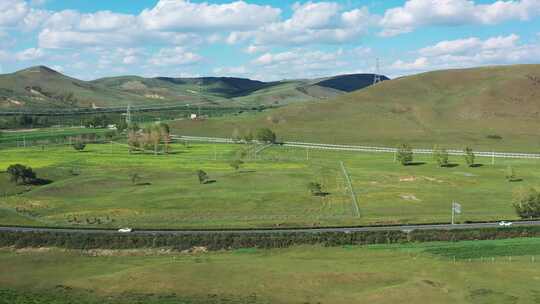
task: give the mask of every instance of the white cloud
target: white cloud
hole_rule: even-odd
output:
[[[326,76],[334,74],[340,74],[342,70],[346,67],[348,68],[355,65],[354,51],[344,51],[340,49],[332,52],[316,51],[301,48],[289,51],[274,53],[266,53],[253,60],[251,63],[253,66],[252,71],[253,78],[269,80],[273,80],[299,78],[309,78]]]
[[[276,20],[278,19],[281,12],[279,9],[268,6],[249,4],[243,1],[239,1],[223,4],[194,3],[184,0],[160,0],[153,9],[146,9],[140,14],[140,18],[145,27],[152,30],[180,30],[187,31],[208,30],[219,31],[223,30],[242,29],[251,29]]]
[[[264,46],[254,45],[252,45],[254,44],[250,45],[244,49],[244,52],[248,54],[255,54],[263,52],[267,50],[268,48]]]
[[[480,39],[476,38],[469,38],[465,39],[462,39],[450,41],[442,41],[433,46],[431,46],[420,49],[420,54],[424,56],[436,56],[444,54],[456,54],[468,52],[475,48],[479,47],[481,43]]]
[[[173,48],[164,48],[160,50],[150,58],[149,63],[152,65],[159,66],[182,65],[193,64],[202,60],[202,57],[199,55],[189,51],[182,47],[177,47]]]
[[[200,41],[197,36],[190,34],[169,32],[150,32],[140,31],[135,28],[125,28],[117,31],[89,32],[68,30],[62,31],[48,29],[44,29],[39,35],[39,46],[43,48],[49,48],[56,49],[67,48],[96,47],[100,46],[109,47],[138,46],[147,43],[154,45],[173,45],[184,44],[188,42],[195,44]]]
[[[540,55],[540,43],[519,44],[519,36],[512,34],[507,36],[502,36],[492,37],[484,40],[474,37],[463,39],[444,41],[438,43],[418,50],[419,57],[409,62],[399,60],[390,65],[394,72],[416,72],[439,69],[473,67],[478,66],[508,64],[530,63],[539,61]]]
[[[38,48],[30,48],[25,50],[24,50],[15,54],[15,58],[20,61],[30,61],[37,60],[43,58],[45,54],[43,50]]]
[[[519,0],[497,1],[491,4],[477,4],[473,1],[469,0],[408,0],[403,6],[390,9],[385,12],[384,16],[380,21],[380,26],[384,27],[381,36],[392,36],[413,31],[415,29],[422,26],[433,25],[444,25],[451,26],[467,24],[495,24],[510,20],[528,20],[533,17],[540,15],[540,1],[536,0]]]
[[[367,29],[374,21],[374,17],[370,15],[367,8],[356,9],[349,11],[342,11],[341,7],[336,3],[332,2],[308,2],[303,4],[296,3],[293,7],[293,15],[287,20],[280,22],[274,22],[263,26],[256,30],[240,32],[234,32],[229,35],[228,42],[233,43],[247,40],[251,40],[258,45],[303,45],[321,43],[340,43],[353,40],[366,33]]]
[[[26,2],[21,0],[2,0],[0,3],[0,26],[14,26],[18,24],[28,13],[30,9]]]
[[[428,59],[424,57],[420,57],[413,61],[409,62],[405,62],[401,60],[398,60],[394,62],[391,66],[392,70],[393,69],[404,71],[413,71],[420,70],[424,69],[428,67]]]

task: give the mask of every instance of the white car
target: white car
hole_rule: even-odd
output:
[[[131,228],[122,228],[118,229],[118,232],[123,233],[129,233],[133,231],[133,229]]]
[[[499,221],[499,226],[503,227],[507,227],[512,226],[512,222],[502,221],[500,223]]]

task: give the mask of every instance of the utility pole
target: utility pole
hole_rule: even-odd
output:
[[[455,223],[455,213],[454,202],[452,202],[452,211],[451,220],[451,224],[454,225]]]
[[[382,82],[382,78],[380,74],[380,62],[379,58],[376,58],[376,64],[375,71],[374,75],[373,84],[374,85],[378,83]]]
[[[454,201],[452,203],[452,211],[451,224],[454,225],[455,223],[455,214],[461,214],[461,204],[458,203]]]
[[[132,121],[131,112],[131,104],[128,104],[126,112],[126,116],[125,121],[128,126],[130,125]]]

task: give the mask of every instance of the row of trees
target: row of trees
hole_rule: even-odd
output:
[[[414,155],[413,148],[407,144],[403,144],[398,147],[396,154],[396,159],[404,166],[413,164]],[[433,149],[433,157],[434,159],[440,167],[445,167],[449,166],[449,155],[448,150],[437,145]],[[471,147],[465,147],[463,151],[464,155],[464,159],[468,166],[472,167],[475,166],[475,155]]]

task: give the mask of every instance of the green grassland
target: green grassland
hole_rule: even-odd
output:
[[[187,121],[176,121],[173,127],[178,134],[230,137],[236,128],[242,134],[263,127],[274,129],[281,140],[292,140],[325,143],[395,146],[405,142],[417,147],[431,148],[435,143],[453,148],[462,148],[468,144],[479,150],[520,151],[540,151],[540,138],[537,131],[540,127],[540,105],[538,101],[540,86],[537,80],[540,76],[540,65],[521,65],[516,66],[493,67],[458,70],[437,71],[390,80],[368,88],[319,102],[290,105],[274,110],[234,117],[224,117],[208,120],[202,123]]]
[[[21,224],[104,227],[171,228],[269,227],[444,222],[449,222],[451,200],[457,200],[463,205],[464,212],[457,221],[517,219],[512,206],[512,192],[518,187],[534,187],[540,185],[540,175],[537,160],[496,160],[495,165],[491,165],[491,159],[477,159],[484,166],[473,168],[466,167],[459,156],[450,159],[457,166],[450,168],[438,168],[429,156],[417,156],[416,161],[424,164],[404,167],[394,162],[392,154],[377,154],[321,151],[308,151],[275,146],[256,154],[248,152],[241,169],[236,171],[230,167],[230,162],[249,146],[244,145],[224,144],[174,144],[170,155],[129,154],[124,144],[89,144],[84,152],[77,152],[69,146],[0,149],[0,171],[12,164],[22,163],[35,169],[39,177],[52,182],[41,186],[16,186],[10,182],[7,173],[0,173],[0,223],[14,225]],[[348,169],[359,203],[360,217],[355,216],[350,193],[340,166],[342,160]],[[319,197],[309,194],[307,184],[311,182],[320,182],[328,195]],[[505,170],[510,164],[523,181],[510,183],[505,178]],[[205,170],[215,182],[200,185],[195,172],[199,169]],[[136,173],[142,178],[135,185],[130,178]]]
[[[540,299],[539,268],[540,240],[532,238],[507,240],[448,243],[430,243],[399,245],[352,246],[328,248],[313,246],[303,246],[284,249],[259,250],[255,249],[193,254],[151,251],[62,251],[57,249],[21,250],[8,249],[0,250],[0,285],[1,303],[48,303],[39,299],[47,299],[54,303],[299,303],[407,303],[537,303]]]

